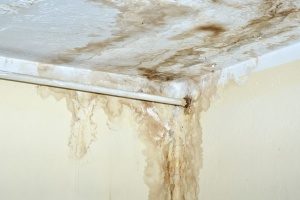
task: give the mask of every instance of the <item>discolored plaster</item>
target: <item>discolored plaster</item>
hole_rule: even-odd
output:
[[[197,33],[202,32],[207,32],[211,33],[210,37],[215,37],[226,31],[226,29],[223,25],[219,24],[207,24],[205,25],[200,25],[193,28],[192,29],[185,32],[184,32],[172,37],[171,39],[174,40],[180,40],[195,36]]]
[[[90,150],[98,135],[101,134],[101,127],[97,127],[96,123],[93,118],[97,110],[96,107],[102,109],[107,117],[108,123],[117,123],[117,119],[120,117],[125,108],[129,109],[132,114],[135,123],[138,124],[137,133],[139,135],[140,141],[145,147],[142,153],[145,155],[146,165],[144,172],[144,180],[149,189],[148,200],[180,200],[185,199],[194,200],[198,199],[199,189],[199,174],[202,163],[201,135],[202,136],[200,121],[201,113],[208,109],[210,100],[214,94],[218,78],[212,75],[209,80],[207,79],[205,85],[201,90],[201,96],[195,96],[193,102],[190,97],[186,97],[187,103],[187,107],[174,106],[142,101],[133,100],[70,90],[53,88],[42,86],[37,86],[37,92],[43,99],[52,96],[59,101],[64,100],[72,116],[71,123],[71,130],[69,142],[70,151],[74,158],[79,159],[83,158]]]
[[[110,124],[122,114],[124,108],[130,109],[134,116],[134,120],[139,126],[138,131],[141,141],[145,146],[144,154],[146,158],[145,182],[149,188],[149,199],[197,199],[199,191],[198,182],[199,171],[201,167],[201,127],[199,123],[202,112],[208,109],[211,97],[215,92],[218,79],[214,75],[239,62],[265,53],[299,39],[299,0],[270,0],[236,1],[235,5],[226,0],[196,1],[155,1],[151,0],[131,1],[88,0],[90,1],[74,1],[74,5],[83,6],[78,13],[77,7],[65,6],[74,14],[65,16],[51,9],[41,14],[39,9],[31,9],[31,4],[26,5],[27,14],[19,16],[29,28],[20,33],[18,21],[3,17],[0,21],[6,24],[0,32],[0,53],[8,57],[0,70],[11,70],[15,73],[46,78],[54,81],[61,80],[134,92],[139,92],[184,99],[187,105],[179,107],[106,96],[70,90],[56,89],[42,86],[38,87],[38,94],[45,98],[53,96],[58,100],[64,100],[71,114],[71,130],[69,142],[70,151],[74,158],[81,159],[88,153],[101,131],[94,118],[97,108],[101,108],[105,113]],[[68,22],[62,26],[72,24],[70,33],[65,28],[55,29],[57,22],[48,25],[44,30],[40,28],[49,21],[38,21],[43,17],[51,18],[57,14]],[[16,65],[8,64],[17,55],[9,52],[20,52],[26,62],[18,61]],[[110,33],[103,33],[91,25],[96,19],[100,27]],[[72,21],[76,16],[87,17],[83,24]],[[101,17],[93,18],[98,12],[105,13],[108,17],[102,19]],[[6,38],[10,38],[13,43],[7,43]],[[50,0],[53,5],[58,5],[56,1]],[[99,8],[95,14],[94,8]],[[40,26],[34,26],[38,22]],[[58,36],[64,40],[58,40]],[[34,66],[28,67],[29,63]]]
[[[116,30],[110,38],[104,40],[89,43],[85,46],[72,49],[63,52],[48,62],[58,64],[66,64],[74,61],[86,54],[91,58],[87,60],[94,60],[90,66],[95,70],[100,70],[109,71],[109,67],[112,72],[133,75],[138,75],[157,82],[174,81],[181,79],[189,79],[196,76],[200,77],[208,73],[205,69],[209,66],[217,64],[219,69],[223,68],[222,60],[218,60],[218,56],[223,59],[226,54],[231,56],[236,54],[238,49],[240,59],[245,59],[242,57],[250,56],[245,52],[249,51],[247,46],[267,40],[277,35],[282,35],[296,28],[295,25],[288,25],[288,22],[294,23],[299,15],[299,9],[294,1],[284,1],[278,0],[274,1],[264,0],[251,3],[247,3],[237,2],[237,6],[230,8],[238,12],[241,10],[246,10],[246,7],[252,8],[256,13],[244,23],[238,25],[232,26],[235,22],[229,20],[226,24],[214,19],[196,20],[207,13],[198,5],[179,4],[175,2],[149,1],[134,2],[128,1],[121,2],[117,1],[91,0],[91,3],[101,6],[106,6],[119,11],[116,26]],[[161,52],[160,54],[155,54],[145,51],[143,56],[138,54],[133,58],[127,58],[133,60],[133,64],[126,64],[128,60],[123,64],[111,63],[108,62],[106,66],[97,61],[97,57],[101,58],[103,53],[107,51],[113,51],[130,45],[130,41],[134,42],[133,38],[138,38],[145,37],[149,34],[155,35],[155,29],[158,32],[164,31],[169,25],[183,20],[195,21],[196,26],[181,29],[181,32],[167,38],[166,45],[170,44],[171,46],[157,50]],[[211,1],[212,5],[232,7],[226,1]],[[264,44],[271,45],[274,49],[274,44],[268,44]],[[172,45],[173,41],[178,44]],[[250,49],[256,51],[260,49]],[[242,50],[243,45],[245,50]]]
[[[56,88],[52,88],[44,86],[37,86],[37,92],[42,98],[46,98],[52,96],[58,101],[62,100],[66,101],[66,105],[71,114],[71,131],[69,139],[69,145],[72,157],[80,159],[86,154],[89,148],[97,137],[97,127],[96,123],[93,118],[96,106],[98,102],[97,99],[97,95],[81,92],[70,90]]]
[[[8,60],[14,62],[17,67],[12,67],[7,61],[2,60],[1,70],[46,79],[55,82],[56,80],[96,87],[108,88],[113,90],[134,93],[141,93],[176,99],[182,99],[191,93],[196,93],[199,85],[205,76],[215,71],[221,71],[236,65],[298,42],[300,37],[299,18],[300,0],[274,0],[232,1],[224,0],[199,2],[182,0],[174,1],[169,0],[163,1],[146,0],[136,1],[127,0],[123,1],[115,0],[76,0],[70,7],[65,1],[49,0],[48,3],[42,1],[26,8],[26,13],[20,12],[15,17],[20,20],[13,20],[7,15],[0,19],[3,26],[0,32],[0,55],[7,56]],[[41,64],[48,73],[39,74]],[[49,9],[50,4],[60,9]],[[27,28],[22,28],[20,19]],[[51,19],[60,19],[60,23]]]

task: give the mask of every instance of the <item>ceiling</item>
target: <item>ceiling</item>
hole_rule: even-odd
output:
[[[70,81],[132,92],[138,92],[169,97],[180,98],[186,95],[191,80],[198,82],[205,74],[210,74],[254,57],[257,57],[280,48],[290,45],[299,41],[300,31],[300,0],[128,0],[18,0],[0,0],[0,57],[8,59],[18,59],[11,68],[7,64],[0,69],[4,71],[59,80]],[[26,63],[23,67],[17,66],[21,59]],[[175,87],[176,83],[188,85]]]

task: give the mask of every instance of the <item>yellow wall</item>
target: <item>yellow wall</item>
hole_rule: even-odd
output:
[[[36,86],[0,80],[0,199],[18,200],[23,199],[48,199],[81,200],[112,199],[117,200],[132,199],[148,199],[149,186],[163,176],[160,169],[149,171],[149,160],[156,159],[154,155],[144,153],[151,147],[153,152],[160,151],[158,147],[149,145],[141,137],[140,127],[145,122],[137,119],[137,114],[134,107],[124,106],[122,113],[115,97],[108,97],[102,106],[93,108],[93,104],[86,103],[85,99],[90,97],[82,96],[77,109],[78,116],[72,115],[74,103],[68,103],[67,98],[55,99],[53,95],[43,99]],[[203,128],[202,143],[202,168],[200,172],[200,199],[212,200],[269,199],[298,199],[300,195],[299,189],[300,179],[300,62],[253,74],[241,85],[231,83],[224,87],[219,87],[217,94],[211,103],[210,109],[201,115],[201,123]],[[75,158],[70,150],[70,133],[75,130],[73,136],[85,131],[91,124],[97,128],[97,132],[86,154],[81,159]],[[151,112],[152,107],[144,107],[150,109],[151,120],[149,133],[158,134],[160,122],[155,122],[157,116],[162,121],[162,125],[168,124],[168,113],[156,116]],[[96,109],[95,114],[87,120],[85,110],[79,110],[82,106],[88,109]],[[76,117],[80,117],[88,123],[87,127],[76,124]],[[173,112],[170,106],[161,105],[161,109]],[[140,102],[128,99],[132,105]],[[109,112],[105,107],[110,107]],[[75,128],[71,126],[75,122]],[[153,191],[159,191],[159,187]]]

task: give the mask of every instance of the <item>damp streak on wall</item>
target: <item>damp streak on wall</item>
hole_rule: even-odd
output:
[[[72,113],[71,128],[69,143],[70,153],[74,159],[81,159],[89,152],[89,148],[101,133],[101,127],[97,127],[93,117],[96,111],[96,107],[101,108],[107,116],[108,123],[118,123],[114,120],[120,117],[125,107],[129,108],[133,114],[135,123],[138,123],[138,132],[140,140],[145,146],[143,152],[146,162],[146,166],[144,170],[144,181],[149,190],[148,197],[149,200],[163,200],[198,199],[199,189],[199,173],[202,165],[201,132],[200,120],[201,112],[207,110],[209,106],[210,100],[216,90],[217,80],[216,76],[211,76],[202,89],[197,97],[186,97],[189,101],[189,106],[184,107],[161,104],[150,102],[121,98],[70,90],[54,88],[43,86],[37,86],[37,92],[43,99],[52,96],[58,101],[62,100],[66,101],[67,108]]]

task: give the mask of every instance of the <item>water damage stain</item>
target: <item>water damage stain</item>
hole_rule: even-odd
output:
[[[97,131],[97,127],[96,123],[93,119],[94,111],[97,104],[97,95],[81,92],[70,90],[54,88],[43,86],[38,86],[37,89],[38,94],[42,97],[45,98],[52,96],[58,101],[64,99],[66,102],[68,110],[72,113],[71,126],[71,132],[69,140],[69,146],[71,151],[71,155],[75,158],[79,159],[83,157],[87,152],[90,146],[96,138]]]
[[[81,92],[63,89],[59,89],[42,86],[38,86],[38,94],[45,98],[53,95],[57,100],[65,100],[69,111],[72,113],[71,130],[69,144],[70,150],[74,157],[78,159],[82,158],[87,154],[97,135],[97,132],[101,133],[101,127],[97,127],[93,117],[96,111],[96,107],[101,108],[107,116],[108,123],[118,123],[117,118],[122,117],[121,114],[125,109],[129,109],[133,120],[137,125],[137,132],[141,141],[145,146],[143,153],[146,159],[146,165],[144,173],[144,180],[149,189],[148,200],[180,200],[185,199],[194,200],[198,199],[199,189],[199,174],[202,163],[202,158],[201,139],[202,133],[200,123],[200,116],[202,112],[208,109],[210,100],[215,91],[217,79],[212,76],[211,80],[204,88],[200,89],[201,95],[194,97],[193,102],[190,96],[186,96],[187,107],[181,107],[156,103],[140,101]],[[190,112],[185,112],[187,108]]]
[[[184,99],[186,102],[185,107],[184,105],[185,110],[185,114],[189,114],[191,111],[192,98],[190,96],[186,95],[184,98]]]
[[[76,59],[83,53],[90,54],[91,56],[100,55],[102,51],[109,47],[113,47],[115,44],[123,42],[127,39],[131,38],[135,36],[140,35],[158,28],[165,26],[167,21],[173,18],[176,18],[190,14],[191,10],[190,8],[185,6],[181,6],[176,3],[167,2],[163,1],[151,1],[151,3],[145,5],[145,2],[133,1],[125,1],[120,3],[112,1],[102,0],[89,0],[91,3],[98,4],[101,6],[106,6],[111,8],[117,10],[118,14],[116,25],[116,30],[110,38],[106,39],[100,41],[90,42],[84,46],[75,48],[62,53],[53,58],[47,59],[47,63],[58,64],[64,64],[73,62]]]
[[[169,72],[158,72],[157,70],[149,68],[144,68],[140,67],[142,68],[138,68],[140,74],[150,80],[157,81],[171,81],[180,78],[181,75]]]
[[[218,36],[222,33],[226,31],[226,29],[223,25],[219,24],[208,24],[204,25],[200,25],[192,29],[185,32],[179,34],[170,38],[170,39],[175,40],[180,40],[195,36],[196,34],[204,32],[207,32],[211,34],[210,37],[214,37]]]
[[[296,21],[299,17],[299,9],[293,0],[262,0],[258,2],[246,2],[232,3],[226,0],[212,0],[207,2],[209,8],[224,9],[224,13],[232,11],[233,15],[243,18],[236,22],[229,18],[225,23],[218,20],[219,13],[215,13],[218,17],[211,18],[201,6],[187,6],[175,1],[170,2],[149,0],[141,1],[119,1],[97,0],[87,0],[89,2],[102,7],[107,7],[117,14],[116,21],[111,37],[98,41],[91,41],[84,45],[67,50],[45,61],[45,63],[60,64],[72,63],[95,70],[136,76],[137,74],[150,80],[165,82],[183,78],[188,79],[192,76],[200,76],[205,75],[205,68],[212,63],[217,63],[222,69],[222,63],[230,63],[228,57],[238,57],[242,60],[250,58],[243,51],[252,50],[243,47],[255,48],[261,46],[265,48],[278,46],[287,41],[281,38],[284,34],[297,28]],[[130,46],[132,42],[150,38],[155,44],[153,48],[149,48],[133,50],[136,46]],[[117,55],[122,53],[120,61],[110,61],[108,53]],[[153,38],[156,35],[163,37],[162,41],[166,40],[165,44],[156,44]],[[182,28],[174,28],[178,21],[178,24],[185,22],[190,23],[190,27]],[[278,36],[281,40],[271,43],[265,42],[269,39]],[[248,13],[243,17],[243,12],[249,12],[250,7],[254,13]],[[132,55],[125,55],[127,46]],[[168,27],[173,28],[175,32],[167,31]],[[200,21],[202,16],[205,20]]]

